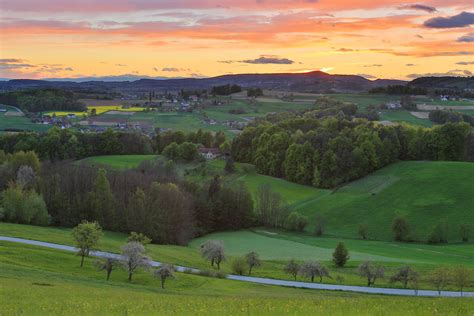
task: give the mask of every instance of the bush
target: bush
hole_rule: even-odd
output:
[[[246,260],[244,257],[236,257],[232,262],[232,271],[237,274],[239,275],[243,275],[248,268]]]
[[[394,238],[397,241],[406,241],[409,239],[410,229],[409,225],[406,219],[400,216],[395,218],[394,219],[391,226]]]
[[[433,244],[443,243],[447,243],[448,241],[448,236],[447,238],[448,232],[447,223],[443,222],[445,223],[440,223],[435,227],[434,228],[432,232],[429,236],[428,239],[428,243]]]
[[[4,210],[3,212],[5,221],[10,222],[24,224],[42,225],[44,226],[49,224],[50,218],[44,201],[41,195],[40,195],[34,191],[25,191],[20,188],[22,187],[12,186],[3,192],[3,200]]]
[[[368,225],[366,224],[360,224],[358,230],[358,234],[360,238],[366,240],[368,237]]]
[[[308,223],[308,219],[307,217],[302,215],[297,212],[292,212],[287,218],[285,227],[289,230],[301,232],[303,232]]]
[[[333,261],[337,268],[338,267],[343,267],[349,259],[350,258],[349,253],[347,249],[344,244],[345,243],[339,242],[333,254]]]

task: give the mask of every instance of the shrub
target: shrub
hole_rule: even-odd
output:
[[[239,275],[243,275],[245,271],[246,271],[248,267],[247,266],[246,259],[243,257],[236,257],[232,262],[232,271],[237,274]]]
[[[393,221],[391,226],[394,238],[397,241],[407,241],[409,237],[410,229],[409,225],[405,218],[398,216],[399,217],[395,217]]]
[[[444,243],[448,243],[447,236],[448,231],[447,227],[447,223],[443,222],[445,223],[440,223],[435,227],[434,228],[432,232],[429,236],[428,239],[428,243],[433,244]]]
[[[349,253],[347,249],[344,244],[345,243],[339,242],[333,253],[333,261],[337,268],[338,267],[343,267],[349,259],[350,258]]]
[[[368,225],[366,224],[360,224],[358,228],[358,234],[360,238],[366,240],[368,237]]]
[[[308,223],[308,219],[307,217],[302,215],[297,212],[292,212],[287,218],[285,227],[289,230],[303,232]]]

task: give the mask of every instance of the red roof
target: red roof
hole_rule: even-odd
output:
[[[199,152],[202,153],[211,153],[215,155],[220,154],[220,150],[217,148],[207,148],[201,147],[203,148],[199,148]]]

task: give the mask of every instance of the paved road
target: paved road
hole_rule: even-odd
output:
[[[441,291],[441,295],[437,291],[427,290],[419,290],[417,294],[414,290],[406,289],[383,288],[359,286],[339,285],[315,283],[291,281],[273,279],[256,277],[233,275],[227,275],[226,279],[253,283],[299,288],[338,291],[345,291],[361,293],[407,296],[426,296],[461,297],[461,292],[453,291]],[[76,252],[77,250],[75,247],[26,239],[0,236],[0,241],[4,241],[20,243],[32,245],[67,251]],[[119,259],[121,256],[117,254],[99,251],[93,251],[90,256],[101,257],[103,258],[108,257]],[[177,271],[182,272],[185,270],[191,270],[194,272],[199,272],[198,269],[176,266]],[[474,297],[474,292],[466,292],[462,293],[462,297]],[[151,261],[151,265],[156,267],[162,264],[156,261]]]

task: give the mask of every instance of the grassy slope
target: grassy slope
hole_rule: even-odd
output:
[[[459,241],[459,225],[465,223],[474,223],[474,215],[471,211],[474,206],[474,184],[472,180],[474,176],[474,164],[459,162],[401,162],[393,164],[357,181],[348,184],[333,193],[328,190],[322,190],[255,173],[250,165],[236,164],[236,172],[230,176],[223,173],[224,161],[216,160],[205,163],[204,167],[200,164],[177,164],[181,174],[187,173],[187,177],[198,181],[209,180],[216,174],[222,175],[224,182],[231,183],[243,180],[255,198],[259,185],[270,184],[274,190],[282,195],[283,199],[297,211],[308,216],[312,225],[316,214],[323,214],[327,219],[327,233],[334,236],[355,238],[359,224],[365,223],[369,224],[369,239],[391,240],[390,223],[396,215],[402,215],[407,218],[413,229],[414,237],[419,240],[425,240],[436,224],[445,220],[449,223],[449,241],[454,242]],[[89,158],[83,161],[105,164],[120,168],[138,165],[141,160],[153,158],[155,156],[135,156],[107,156]],[[313,227],[309,225],[308,231],[312,231]]]
[[[270,234],[257,230],[257,233],[247,231],[220,233],[214,234],[195,240],[187,247],[164,245],[151,245],[147,246],[149,254],[153,259],[174,264],[203,269],[209,269],[209,263],[204,261],[200,256],[198,249],[200,244],[205,240],[210,238],[224,241],[228,260],[222,264],[222,271],[230,274],[232,258],[256,250],[264,261],[262,267],[255,269],[252,275],[272,278],[285,279],[292,278],[283,273],[283,268],[289,258],[294,258],[300,261],[307,260],[317,260],[329,267],[332,279],[325,279],[326,283],[361,285],[365,285],[365,280],[357,276],[357,265],[364,260],[373,260],[386,265],[386,275],[391,275],[401,266],[408,263],[421,273],[423,278],[420,282],[420,288],[433,288],[428,282],[427,277],[432,270],[440,265],[462,265],[474,267],[474,245],[457,247],[453,245],[434,247],[435,246],[352,240],[343,240],[348,246],[351,255],[351,259],[346,267],[339,269],[335,269],[330,261],[332,252],[335,246],[342,239],[318,238],[280,232]],[[62,244],[73,245],[70,229],[47,227],[41,227],[4,223],[0,223],[0,235],[25,238]],[[125,234],[106,232],[100,242],[99,249],[112,252],[119,253],[121,245],[127,240]],[[390,284],[387,279],[378,281],[377,286],[390,287],[398,287],[399,285]],[[454,286],[449,288],[455,290]],[[299,277],[298,279],[307,281]]]
[[[92,259],[87,259],[84,268],[79,268],[77,259],[73,254],[27,246],[12,245],[3,241],[0,245],[0,273],[2,280],[0,295],[3,299],[0,308],[1,314],[46,314],[50,315],[79,314],[130,314],[134,315],[151,314],[171,314],[175,315],[194,314],[267,314],[276,315],[292,313],[305,315],[312,314],[387,314],[420,315],[437,313],[446,314],[468,314],[472,312],[472,299],[422,298],[389,297],[290,289],[229,281],[182,274],[177,274],[177,279],[168,281],[166,290],[160,289],[158,281],[145,272],[137,273],[132,284],[126,282],[125,272],[118,270],[113,273],[110,282],[104,281],[104,274],[96,271],[92,267]]]
[[[314,219],[314,213],[324,214],[328,221],[328,233],[340,236],[355,237],[359,223],[365,223],[369,224],[369,237],[377,239],[387,240],[391,239],[390,225],[393,218],[397,215],[405,216],[412,227],[415,237],[422,240],[426,238],[434,226],[445,219],[449,225],[449,241],[459,241],[458,229],[460,224],[467,223],[474,223],[474,213],[472,212],[474,204],[474,164],[458,162],[400,162],[380,170],[360,180],[351,183],[341,188],[336,192],[300,206],[296,209]]]

